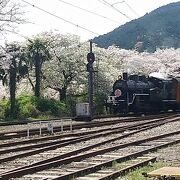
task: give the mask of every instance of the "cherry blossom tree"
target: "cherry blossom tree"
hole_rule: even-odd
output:
[[[84,79],[84,76],[86,72],[84,60],[86,56],[84,52],[84,44],[80,42],[80,38],[78,36],[70,35],[63,35],[59,34],[45,33],[44,35],[43,33],[44,38],[50,42],[49,50],[51,54],[51,58],[50,62],[46,62],[44,66],[43,66],[44,86],[55,90],[60,93],[59,94],[60,100],[62,100],[66,99],[67,91],[67,90],[72,92],[77,90],[76,89],[76,88],[80,90],[83,85],[82,83]]]
[[[61,100],[66,98],[67,94],[86,94],[87,92],[88,73],[86,70],[87,58],[87,54],[89,51],[89,42],[81,42],[79,37],[74,35],[69,35],[55,34],[51,32],[47,32],[42,34],[37,35],[34,39],[39,38],[43,41],[47,42],[46,49],[49,53],[49,61],[43,61],[40,74],[42,82],[41,85],[44,90],[43,93],[48,92],[52,92],[54,89],[54,94],[58,94]],[[154,72],[162,72],[174,76],[178,76],[180,69],[180,49],[158,49],[153,53],[144,52],[140,53],[135,50],[127,50],[112,46],[106,49],[97,47],[94,43],[93,45],[93,51],[95,55],[96,59],[94,63],[94,90],[95,94],[108,94],[111,92],[113,83],[123,72],[148,75]],[[33,70],[29,75],[32,85],[35,81]],[[30,54],[32,55],[32,51]]]
[[[27,68],[23,62],[22,58],[21,57],[21,45],[18,43],[14,42],[10,44],[6,44],[5,48],[3,49],[3,53],[1,56],[1,64],[0,75],[2,82],[3,80],[3,85],[8,87],[9,88],[10,102],[10,110],[9,115],[12,117],[16,117],[16,112],[15,114],[16,109],[16,105],[15,100],[16,94],[17,82],[20,82],[21,78],[25,76],[27,73]]]
[[[42,70],[44,79],[43,82],[45,89],[50,88],[58,92],[60,100],[66,99],[67,93],[72,94],[87,93],[87,87],[88,77],[87,79],[88,73],[86,68],[87,60],[87,54],[89,51],[89,42],[81,42],[79,37],[74,35],[66,35],[49,33],[45,33],[40,35],[38,35],[47,40],[50,44],[49,51],[51,55],[51,58],[49,62],[45,62]],[[121,51],[116,47],[111,47],[107,49],[100,48],[93,44],[93,52],[95,53],[96,59],[94,63],[94,85],[95,93],[105,93],[109,89],[110,91],[111,86],[110,86],[113,82],[118,76],[120,72],[119,72],[123,64],[123,59],[127,56],[129,51],[121,50]]]

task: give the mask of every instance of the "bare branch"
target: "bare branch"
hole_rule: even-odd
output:
[[[0,0],[0,33],[3,34],[9,31],[10,32],[14,31],[18,24],[21,24],[25,22],[25,19],[22,18],[24,13],[25,12],[21,11],[22,6],[20,4],[16,3],[14,3],[10,0]]]

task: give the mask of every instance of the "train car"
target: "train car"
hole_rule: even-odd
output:
[[[137,113],[142,113],[140,112],[146,113],[146,112],[150,113],[172,110],[176,111],[176,110],[180,109],[180,78],[176,78],[178,77],[164,79],[155,77],[147,77],[143,75],[142,76],[138,75],[128,75],[127,73],[123,73],[123,77],[115,81],[113,85],[113,90],[110,96],[106,100],[106,106],[109,110],[115,114],[119,113],[126,114],[130,112]]]

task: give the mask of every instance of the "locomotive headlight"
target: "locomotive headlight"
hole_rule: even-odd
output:
[[[120,97],[122,94],[121,90],[120,89],[116,89],[114,93],[114,94],[116,97]]]

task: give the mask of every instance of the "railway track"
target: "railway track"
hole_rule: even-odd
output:
[[[63,142],[52,142],[55,144],[47,147],[47,144],[40,148],[39,149],[31,150],[29,155],[25,151],[22,157],[22,153],[15,155],[11,154],[8,158],[5,153],[5,149],[0,151],[1,155],[5,154],[5,157],[1,157],[0,163],[1,179],[6,179],[19,177],[24,176],[19,179],[32,179],[36,177],[36,179],[43,179],[49,175],[49,179],[58,179],[56,178],[64,179],[70,179],[80,175],[81,173],[86,174],[86,172],[93,172],[99,168],[106,167],[114,162],[124,161],[126,159],[122,159],[122,156],[128,156],[125,158],[139,157],[140,160],[144,158],[140,158],[142,154],[165,146],[171,144],[179,142],[179,131],[162,135],[159,137],[157,136],[134,141],[127,143],[122,143],[124,138],[127,138],[128,136],[132,136],[146,130],[151,129],[166,123],[179,120],[177,119],[179,118],[174,116],[170,118],[160,118],[157,122],[157,119],[150,122],[141,122],[135,123],[125,127],[118,127],[109,130],[104,127],[105,131],[101,130],[101,132],[89,131],[90,134],[85,134],[77,136],[78,135],[72,137],[68,139],[64,139]],[[152,149],[149,148],[145,150],[139,150],[139,155],[136,151],[131,154],[117,156],[125,148],[136,147],[135,149],[142,146],[147,148],[149,146],[144,144],[151,140],[151,144],[156,138],[162,138],[158,140],[166,143],[159,145],[154,145]],[[85,160],[90,158],[93,159],[93,163],[89,162],[84,164],[88,164],[88,167],[82,168],[74,168],[74,170],[71,169],[72,162],[77,161],[75,167],[78,167],[77,164],[83,164]],[[164,138],[169,136],[175,136],[176,141],[168,140]],[[147,164],[149,157],[143,162],[135,163],[137,166],[146,162]],[[105,156],[109,157],[107,159],[103,158],[98,159],[98,156]],[[72,174],[68,172],[69,176],[67,176],[67,169],[72,170]],[[95,170],[91,171],[88,169],[90,167],[93,166]],[[23,147],[17,147],[19,148],[18,152],[21,152],[20,148],[25,148]],[[69,163],[70,167],[63,167]],[[102,166],[97,162],[100,162],[103,161]],[[8,148],[8,153],[12,153]],[[53,167],[55,169],[49,169],[49,167]],[[37,172],[36,174],[30,175],[30,174]],[[91,141],[90,145],[85,145],[90,143],[88,142]],[[96,163],[93,158],[97,159]],[[29,162],[34,162],[32,163],[29,166]],[[116,136],[114,138],[112,134]],[[72,145],[74,141],[75,145]],[[153,161],[154,158],[150,158]],[[112,162],[110,164],[110,158]],[[104,138],[107,140],[102,140]],[[16,151],[14,147],[14,152]],[[55,170],[58,169],[58,172]],[[109,155],[106,153],[110,153]],[[30,158],[26,157],[30,156]],[[108,162],[106,165],[106,161]],[[117,144],[119,145],[112,145]],[[76,173],[79,172],[80,174]]]
[[[163,118],[158,119],[160,120],[155,119],[147,122],[142,122],[134,123],[130,125],[120,126],[112,128],[105,128],[96,130],[92,130],[80,133],[76,133],[66,134],[66,136],[62,135],[58,135],[54,136],[40,138],[29,140],[0,144],[0,163],[13,160],[13,159],[25,157],[29,156],[46,151],[51,150],[65,146],[72,144],[79,143],[81,142],[99,138],[100,137],[104,137],[109,136],[114,134],[118,134],[122,133],[127,130],[131,131],[133,131],[129,133],[122,136],[125,137],[138,132],[144,130],[158,126],[168,122],[176,121],[178,119],[176,118],[172,118],[174,119],[167,120]],[[62,138],[62,137],[67,137],[63,139]],[[140,130],[135,130],[138,128]],[[9,155],[7,154],[12,153]]]
[[[178,115],[176,114],[166,113],[168,114],[153,115],[142,117],[136,117],[125,119],[114,117],[116,118],[110,118],[110,120],[100,121],[84,122],[78,123],[78,122],[73,124],[73,130],[77,130],[85,128],[90,128],[106,126],[112,125],[120,123],[138,121],[148,121],[152,119],[164,118],[176,116]],[[1,132],[0,135],[0,140],[7,140],[13,138],[19,138],[26,137],[27,135],[27,125],[25,125],[26,127],[26,129],[15,131]],[[30,134],[32,135],[30,136],[39,135],[39,128],[32,128]],[[62,131],[62,125],[57,125],[57,126],[54,127],[53,130],[54,133]],[[68,123],[68,125],[63,125],[63,132],[64,131],[70,131],[71,129],[71,128]],[[41,133],[44,134],[49,134],[49,132],[47,129],[47,127],[45,127],[41,129]],[[61,120],[58,122],[61,124]]]
[[[38,138],[32,135],[30,138],[31,138],[31,140],[27,140],[27,130],[13,132],[4,132],[0,134],[0,144],[2,144],[2,142],[8,142],[8,146],[10,146],[20,144],[24,144],[29,142],[46,141],[46,140],[64,138],[72,136],[74,137],[75,136],[86,135],[89,133],[94,133],[108,130],[111,128],[112,130],[114,126],[118,125],[118,129],[121,123],[123,128],[133,125],[133,123],[139,122],[140,123],[151,123],[151,118],[152,120],[152,121],[157,120],[157,121],[162,120],[165,118],[160,116],[155,117],[150,117],[150,119],[146,118],[131,119],[121,120],[122,119],[108,121],[104,122],[105,121],[98,123],[100,122],[93,122],[93,125],[88,123],[89,124],[77,124],[78,128],[76,129],[77,128],[73,126],[73,132],[70,132],[68,128],[69,128],[69,126],[68,124],[66,129],[65,127],[62,135],[62,133],[60,130],[61,135],[55,136],[50,136],[49,138],[48,134],[50,133],[42,135],[46,137],[42,137],[40,139],[38,134]],[[173,117],[177,117],[177,115],[172,115],[174,116],[167,116],[171,118]],[[59,132],[58,130],[56,134],[60,133]],[[96,130],[91,130],[92,128]],[[38,131],[36,128],[35,131]],[[1,148],[3,146],[1,145],[0,145]],[[97,124],[97,126],[94,125],[95,124]],[[6,144],[2,145],[5,146],[5,145]],[[22,136],[19,135],[21,135],[22,133]],[[103,128],[104,126],[104,130]]]
[[[106,172],[110,171],[108,176],[113,173],[112,169],[113,162],[121,162],[129,160],[133,158],[142,157],[142,155],[152,151],[154,151],[160,148],[174,144],[180,142],[180,131],[175,131],[175,132],[164,134],[159,136],[155,136],[148,138],[146,138],[128,143],[120,144],[109,147],[104,148],[102,147],[94,148],[90,150],[81,152],[81,153],[70,157],[65,153],[57,157],[56,156],[56,160],[49,160],[45,162],[23,167],[16,169],[10,171],[0,175],[0,179],[4,179],[2,180],[13,178],[22,177],[22,179],[30,179],[36,178],[43,179],[49,175],[49,179],[62,179],[66,180],[74,178],[79,176],[96,172],[98,175],[101,169],[107,167],[111,167],[110,170],[106,168]],[[130,153],[127,153],[127,148]],[[54,175],[52,177],[52,170]]]

